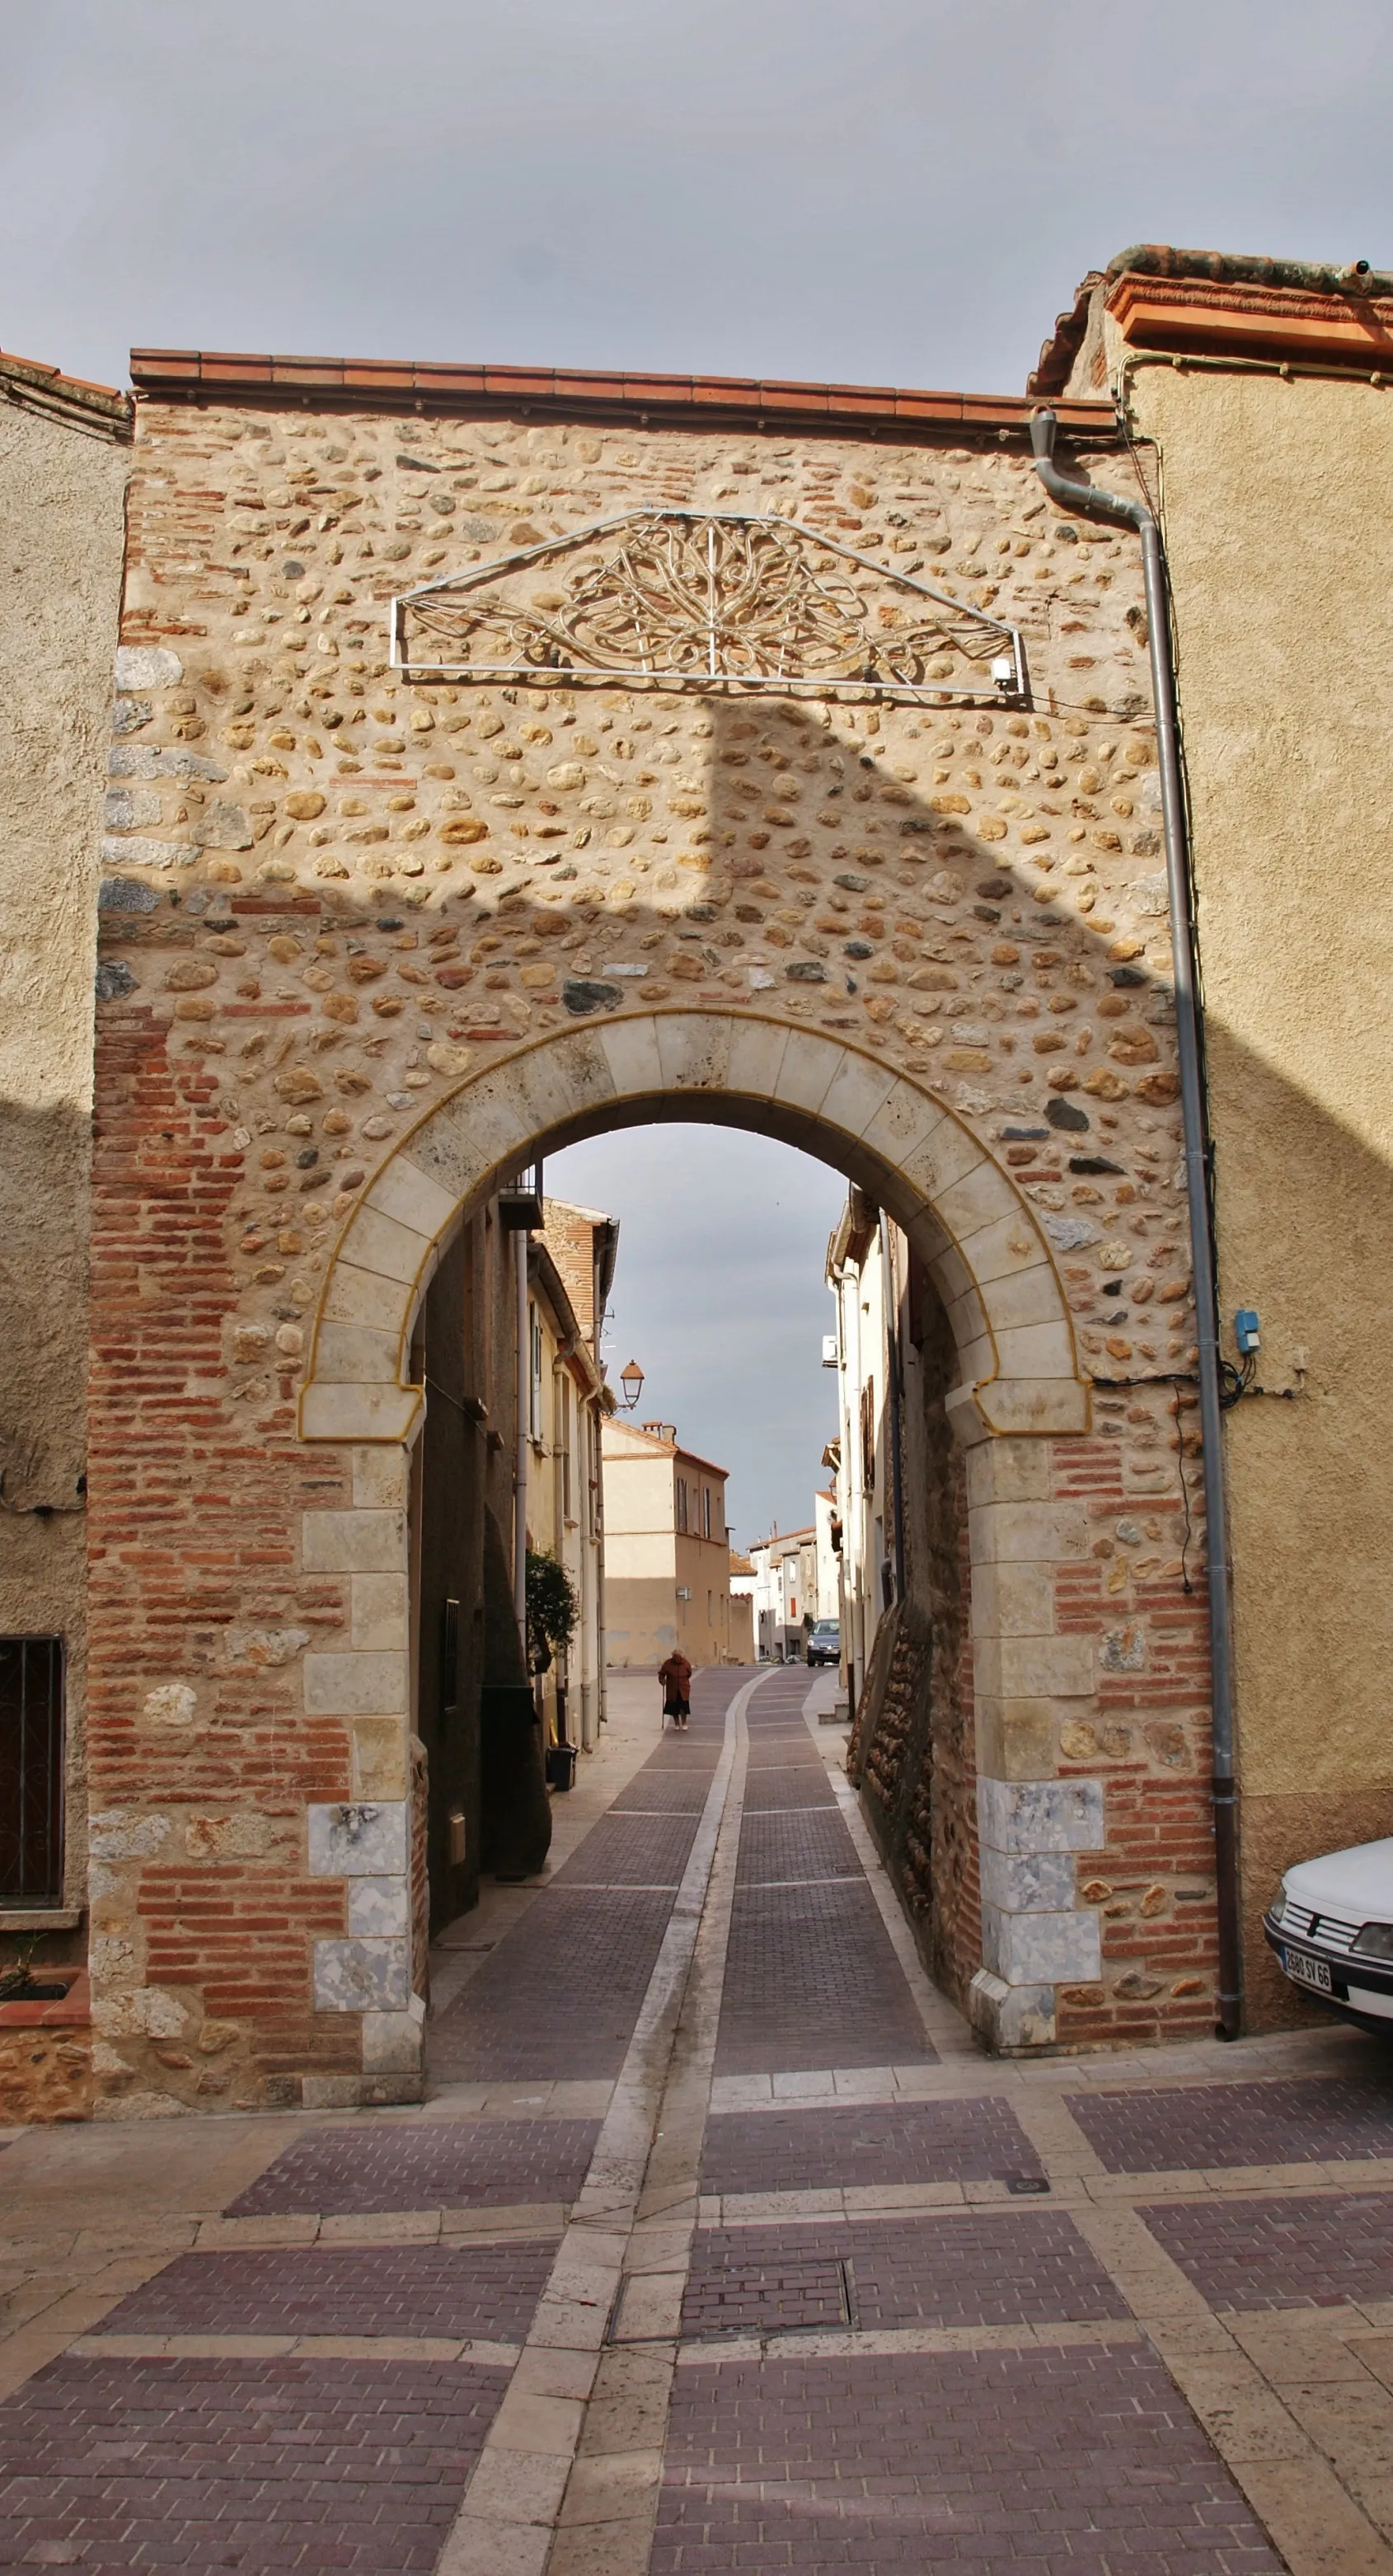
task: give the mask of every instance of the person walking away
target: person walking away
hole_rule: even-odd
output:
[[[690,1714],[690,1686],[692,1666],[680,1649],[674,1649],[659,1669],[658,1677],[664,1694],[663,1718],[672,1717],[677,1729],[686,1731]]]

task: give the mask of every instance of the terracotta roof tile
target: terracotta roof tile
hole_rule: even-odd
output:
[[[721,416],[734,422],[824,422],[830,427],[890,424],[906,429],[943,425],[1011,430],[1023,428],[1032,407],[1026,398],[849,384],[603,371],[139,349],[132,352],[131,371],[138,393],[150,398],[237,393],[245,396],[312,391],[329,401],[349,402],[366,397],[393,408],[405,402],[446,409],[456,405],[505,409],[523,404],[549,410],[624,416],[643,411],[660,419],[689,420]],[[1066,425],[1108,433],[1115,417],[1110,402],[1075,402],[1062,408]]]
[[[98,421],[115,437],[129,436],[132,413],[131,397],[114,388],[69,376],[56,368],[12,353],[0,352],[0,394],[22,407],[56,417],[76,415],[86,421]]]

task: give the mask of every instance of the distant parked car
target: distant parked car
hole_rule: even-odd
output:
[[[1393,2039],[1393,1838],[1387,1838],[1296,1864],[1285,1873],[1280,1890],[1264,1922],[1264,1933],[1286,1977],[1303,1997],[1376,2033]]]
[[[839,1621],[826,1618],[815,1623],[808,1636],[806,1658],[808,1666],[840,1663],[840,1636]]]

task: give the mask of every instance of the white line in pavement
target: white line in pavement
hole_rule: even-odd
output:
[[[573,2210],[512,2380],[491,2428],[438,2564],[439,2576],[542,2576],[561,2534],[558,2527],[575,2469],[611,2317],[622,2283],[682,2025],[682,2012],[743,1731],[744,1707],[762,1676],[737,1690],[726,1712],[723,1744],[687,1864],[580,2196]],[[647,2493],[633,2494],[634,2452],[623,2454],[613,2572],[622,2576],[632,2544],[642,2536],[632,2576],[641,2576],[653,2520]],[[575,2481],[576,2531],[592,2536],[595,2517],[584,2500],[585,2474]]]
[[[80,2337],[66,2348],[72,2353],[106,2360],[160,2358],[209,2359],[259,2359],[291,2356],[301,2358],[471,2362],[481,2366],[511,2368],[520,2360],[520,2344],[480,2338],[382,2335],[187,2333],[164,2336],[99,2332]]]

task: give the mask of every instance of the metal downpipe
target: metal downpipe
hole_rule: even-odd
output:
[[[1232,1673],[1232,1600],[1223,1440],[1216,1264],[1210,1205],[1208,1147],[1196,981],[1192,878],[1179,750],[1168,588],[1159,530],[1148,507],[1062,475],[1053,463],[1057,418],[1046,408],[1031,420],[1035,467],[1051,499],[1083,515],[1136,529],[1141,540],[1158,749],[1171,934],[1187,1194],[1195,1291],[1210,1613],[1212,1774],[1219,1960],[1217,2007],[1219,2036],[1239,2037],[1242,2011]]]
[[[516,1429],[514,1518],[514,1609],[525,1663],[529,1670],[526,1604],[526,1568],[531,1372],[530,1328],[527,1232],[519,1230],[515,1235],[516,1351]]]

